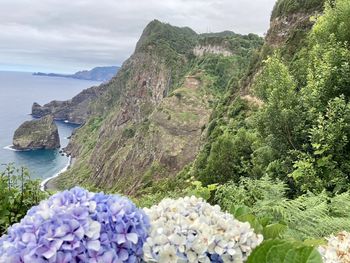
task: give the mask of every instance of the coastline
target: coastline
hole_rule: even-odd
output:
[[[19,150],[14,148],[13,145],[9,145],[4,147],[3,148],[3,149],[12,151],[17,152],[23,152],[32,151],[28,149],[29,150],[25,149],[27,150]]]
[[[49,186],[51,180],[57,177],[69,169],[73,162],[73,159],[70,155],[69,158],[67,165],[59,171],[59,172],[52,176],[47,178],[40,183],[40,189],[41,191],[45,191],[49,189],[49,190],[53,188]]]

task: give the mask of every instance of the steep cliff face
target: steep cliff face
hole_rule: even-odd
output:
[[[256,57],[252,64],[248,73],[242,81],[242,88],[241,93],[245,95],[249,94],[251,86],[262,65],[263,61],[277,50],[287,61],[292,61],[296,53],[304,46],[308,44],[305,42],[308,34],[315,22],[313,18],[322,13],[325,0],[312,0],[308,1],[300,0],[278,0],[275,5],[271,16],[269,29],[266,35],[264,44],[260,52]]]
[[[211,54],[227,56],[231,56],[232,55],[232,51],[230,51],[227,47],[219,45],[213,45],[210,44],[206,45],[198,45],[194,48],[193,52],[195,56],[201,57],[205,55]]]
[[[106,85],[102,85],[98,87],[93,87],[84,90],[70,100],[64,101],[53,101],[42,106],[37,103],[33,103],[32,108],[32,117],[40,118],[44,116],[51,115],[57,120],[66,120],[73,123],[79,124],[83,124],[86,120],[92,113],[91,111],[90,104],[95,101],[106,91]]]
[[[91,164],[96,168],[95,173],[88,179],[96,186],[106,188],[112,181],[118,190],[128,194],[133,194],[146,184],[150,184],[160,178],[172,176],[184,167],[190,161],[194,159],[199,149],[202,130],[208,121],[211,111],[207,102],[211,96],[203,90],[202,83],[195,76],[186,77],[185,83],[161,101],[149,115],[139,121],[134,117],[131,123],[127,122],[123,125],[119,125],[117,116],[115,126],[117,130],[106,127],[99,134],[105,138],[113,136],[113,140],[109,141],[102,140],[98,142],[92,154]]]
[[[87,182],[97,186],[102,186],[107,188],[114,187],[121,178],[126,178],[128,174],[134,173],[140,167],[152,166],[152,161],[140,159],[140,143],[147,143],[143,132],[151,114],[185,74],[188,65],[189,55],[194,46],[195,32],[186,28],[179,28],[164,24],[153,20],[144,31],[134,53],[123,65],[117,76],[107,86],[107,91],[91,106],[97,112],[88,123],[77,132],[67,149],[74,157],[78,157],[72,171],[79,170],[78,175],[84,170],[88,176],[83,175],[79,183]],[[147,165],[139,164],[147,161]],[[178,43],[185,43],[188,47]],[[140,170],[140,175],[145,168]],[[64,181],[64,176],[60,179]],[[150,138],[148,144],[151,144]]]
[[[258,151],[254,152],[256,145],[248,143],[256,134],[257,127],[252,124],[261,117],[256,113],[265,106],[262,98],[257,97],[254,87],[266,59],[270,56],[280,56],[282,61],[286,64],[298,88],[305,82],[307,71],[305,67],[308,63],[306,54],[301,52],[308,52],[307,48],[309,44],[307,36],[314,24],[312,17],[322,13],[324,0],[305,1],[301,0],[278,0],[272,13],[270,26],[263,45],[260,51],[256,53],[251,62],[249,69],[242,79],[230,84],[229,91],[214,110],[210,120],[209,128],[204,140],[204,145],[189,169],[185,170],[186,175],[197,177],[205,183],[213,183],[210,177],[214,177],[217,172],[217,178],[221,176],[228,178],[238,178],[242,176],[255,176],[260,172],[258,166],[255,157],[259,155]],[[243,171],[248,166],[255,167],[250,175],[247,170]],[[276,72],[270,73],[278,76]],[[263,153],[266,149],[260,149]],[[225,169],[226,165],[230,168]],[[241,148],[237,147],[241,144]]]
[[[300,47],[305,39],[307,34],[315,23],[315,19],[312,19],[313,16],[316,16],[322,12],[325,0],[319,0],[305,1],[299,0],[295,1],[285,0],[280,0],[276,2],[271,18],[270,25],[265,41],[265,45],[273,49],[284,47],[286,53],[295,53]]]
[[[107,89],[89,108],[94,112],[84,126],[77,131],[66,150],[77,160],[69,171],[53,181],[56,186],[63,188],[78,184],[86,186],[115,190],[130,194],[136,194],[142,188],[155,182],[159,179],[173,176],[196,157],[201,144],[202,134],[206,128],[215,100],[225,92],[225,88],[216,91],[219,82],[225,86],[232,76],[227,71],[224,65],[239,72],[245,67],[246,63],[240,63],[243,55],[249,57],[251,51],[262,43],[259,37],[236,36],[248,47],[244,52],[239,43],[236,48],[238,55],[231,52],[229,58],[214,52],[195,58],[194,53],[195,47],[202,43],[203,38],[190,29],[174,27],[155,20],[146,27],[136,47],[135,52],[123,65],[117,76],[107,85]],[[220,41],[228,41],[225,35]],[[216,44],[224,49],[224,45]]]

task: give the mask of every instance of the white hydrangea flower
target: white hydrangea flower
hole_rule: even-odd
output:
[[[251,251],[261,243],[263,239],[262,235],[256,235],[248,223],[243,223],[238,221],[230,214],[221,211],[219,206],[212,206],[201,199],[193,196],[177,199],[179,200],[164,199],[160,204],[144,210],[149,217],[151,222],[151,227],[148,239],[144,245],[144,262],[188,262],[192,263],[199,262],[203,263],[218,262],[228,263],[233,262],[238,263],[246,261]]]
[[[350,233],[344,231],[335,236],[333,235],[327,238],[328,242],[328,244],[324,246],[319,246],[318,250],[322,256],[323,260],[324,263],[349,263],[350,261]]]

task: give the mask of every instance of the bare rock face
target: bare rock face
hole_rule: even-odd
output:
[[[197,45],[194,49],[193,51],[194,55],[198,57],[202,57],[205,55],[211,54],[218,55],[222,55],[226,57],[228,56],[232,56],[233,54],[233,52],[228,48],[224,46],[216,45]]]
[[[83,124],[91,113],[89,107],[90,103],[94,102],[100,96],[104,93],[106,89],[106,85],[102,85],[98,87],[92,87],[84,90],[70,100],[64,101],[53,101],[42,106],[35,102],[32,107],[32,113],[33,117],[40,118],[47,115],[52,115],[55,120],[60,120],[67,121],[78,124]]]
[[[57,127],[51,114],[46,116],[41,118],[42,119],[27,121],[25,122],[15,131],[13,139],[13,147],[18,150],[26,150],[49,149],[55,149],[60,147],[60,140]]]

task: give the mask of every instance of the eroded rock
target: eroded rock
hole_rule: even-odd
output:
[[[50,114],[39,119],[24,122],[19,128],[15,131],[13,139],[13,148],[20,150],[26,150],[49,149],[55,149],[60,147],[60,140],[58,130],[53,118]]]

